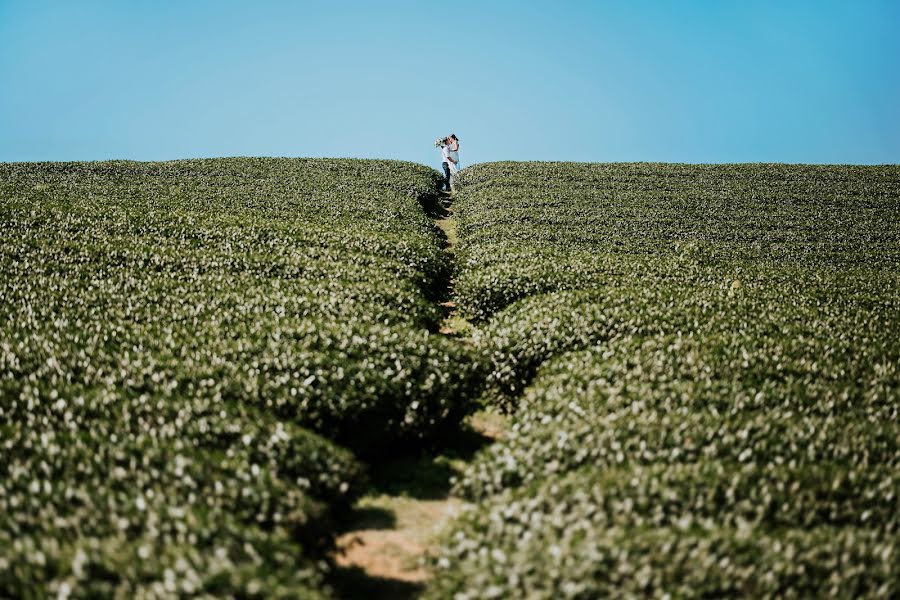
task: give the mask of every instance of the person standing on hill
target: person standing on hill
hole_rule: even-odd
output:
[[[436,146],[439,146],[441,150],[442,160],[442,166],[444,174],[444,178],[441,191],[451,192],[451,173],[450,168],[451,160],[450,155],[449,138],[445,137],[446,138],[441,138],[436,142]]]
[[[457,176],[459,169],[459,140],[455,134],[451,134],[450,136],[440,139],[435,144],[441,148],[442,158],[442,167],[445,175],[443,185],[448,193],[453,191],[458,180]]]
[[[451,161],[450,168],[451,176],[450,178],[451,190],[455,189],[458,182],[458,175],[460,170],[459,153],[459,140],[455,134],[451,134],[448,138],[449,157]]]

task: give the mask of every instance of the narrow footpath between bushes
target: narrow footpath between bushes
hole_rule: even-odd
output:
[[[437,536],[463,505],[463,501],[451,495],[451,478],[463,471],[477,451],[497,439],[503,431],[504,421],[500,415],[480,411],[466,420],[452,447],[442,448],[439,452],[396,460],[379,466],[371,473],[372,491],[357,502],[350,523],[338,539],[335,560],[338,568],[331,583],[340,598],[401,599],[418,598],[431,576],[425,559]],[[423,200],[423,208],[445,236],[445,250],[453,260],[458,239],[451,198],[434,196]],[[466,344],[470,324],[457,315],[452,299],[452,274],[442,306],[444,317],[439,332]]]

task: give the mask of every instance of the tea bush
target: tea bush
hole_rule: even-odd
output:
[[[606,164],[535,162],[499,162],[475,165],[465,170],[467,184],[457,201],[460,267],[455,286],[461,308],[472,318],[483,320],[518,299],[543,292],[573,289],[638,277],[666,278],[696,273],[712,276],[732,274],[739,265],[760,263],[773,266],[889,268],[900,263],[900,227],[896,215],[900,184],[897,166],[870,167],[766,164],[750,165]]]
[[[429,597],[479,598],[708,597],[892,597],[897,595],[900,440],[900,168],[763,165],[597,165],[554,163],[496,163],[469,167],[466,187],[457,199],[460,222],[458,304],[479,325],[472,336],[488,367],[489,401],[512,414],[502,439],[481,452],[454,486],[474,503],[448,532],[434,560],[436,575]]]
[[[471,407],[480,376],[467,350],[435,334],[440,316],[433,300],[442,294],[450,271],[436,230],[418,202],[436,189],[437,174],[424,166],[388,161],[263,159],[219,159],[147,163],[117,162],[0,164],[0,593],[4,597],[232,595],[247,597],[329,596],[323,580],[336,522],[365,487],[364,463],[426,445],[455,428]]]
[[[900,376],[896,361],[874,365],[868,373],[848,360],[844,378],[818,379],[819,360],[825,362],[824,353],[804,361],[800,351],[792,361],[785,360],[782,347],[766,355],[771,362],[742,366],[753,341],[736,335],[728,339],[699,339],[680,336],[620,339],[582,352],[564,354],[548,363],[516,408],[513,425],[502,441],[481,453],[457,485],[459,491],[476,500],[505,489],[588,465],[613,467],[623,464],[674,464],[701,460],[774,461],[778,464],[818,464],[822,461],[853,462],[860,470],[881,466],[900,468],[897,428],[898,407],[896,397]]]
[[[557,598],[642,597],[662,598],[729,597],[764,598],[777,597],[894,597],[897,592],[896,542],[875,531],[853,527],[790,529],[778,534],[745,526],[735,529],[720,527],[708,529],[689,523],[676,527],[612,527],[604,517],[605,513],[587,494],[578,494],[561,505],[555,490],[550,497],[539,497],[532,503],[510,501],[504,510],[499,502],[479,506],[460,517],[458,530],[438,564],[439,574],[427,591],[426,597],[465,600],[479,598]]]

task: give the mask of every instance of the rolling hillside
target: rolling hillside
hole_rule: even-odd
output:
[[[400,460],[416,459],[411,477],[442,477],[462,512],[434,543],[417,540],[432,579],[402,590],[432,598],[754,597],[896,597],[898,590],[900,447],[900,167],[542,163],[486,163],[467,168],[449,211],[439,207],[438,173],[420,164],[378,160],[237,158],[164,162],[0,163],[0,597],[333,597],[345,593],[334,540],[363,514]],[[455,454],[479,410],[499,423],[477,454]],[[416,474],[421,464],[451,466]]]

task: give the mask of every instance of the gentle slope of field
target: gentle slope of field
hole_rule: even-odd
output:
[[[433,223],[423,214],[419,199],[435,193],[436,173],[419,165],[386,161],[253,159],[144,162],[0,164],[0,428],[3,450],[0,465],[0,596],[39,596],[77,591],[79,595],[227,594],[294,597],[328,595],[323,578],[336,529],[365,487],[365,465],[429,447],[456,430],[471,407],[477,381],[467,350],[437,334],[442,314],[435,301],[444,292],[449,266]]]
[[[451,214],[438,206],[438,173],[419,164],[375,160],[242,158],[143,163],[0,163],[0,597],[397,597],[466,598],[721,597],[897,597],[900,447],[900,167],[529,163],[489,163],[467,168]]]
[[[458,310],[480,323],[472,338],[488,365],[488,401],[513,413],[507,436],[478,455],[455,489],[474,502],[446,536],[430,598],[654,596],[893,596],[897,595],[900,468],[900,168],[829,166],[492,163],[466,169],[464,189],[457,200],[459,246],[456,285]]]

